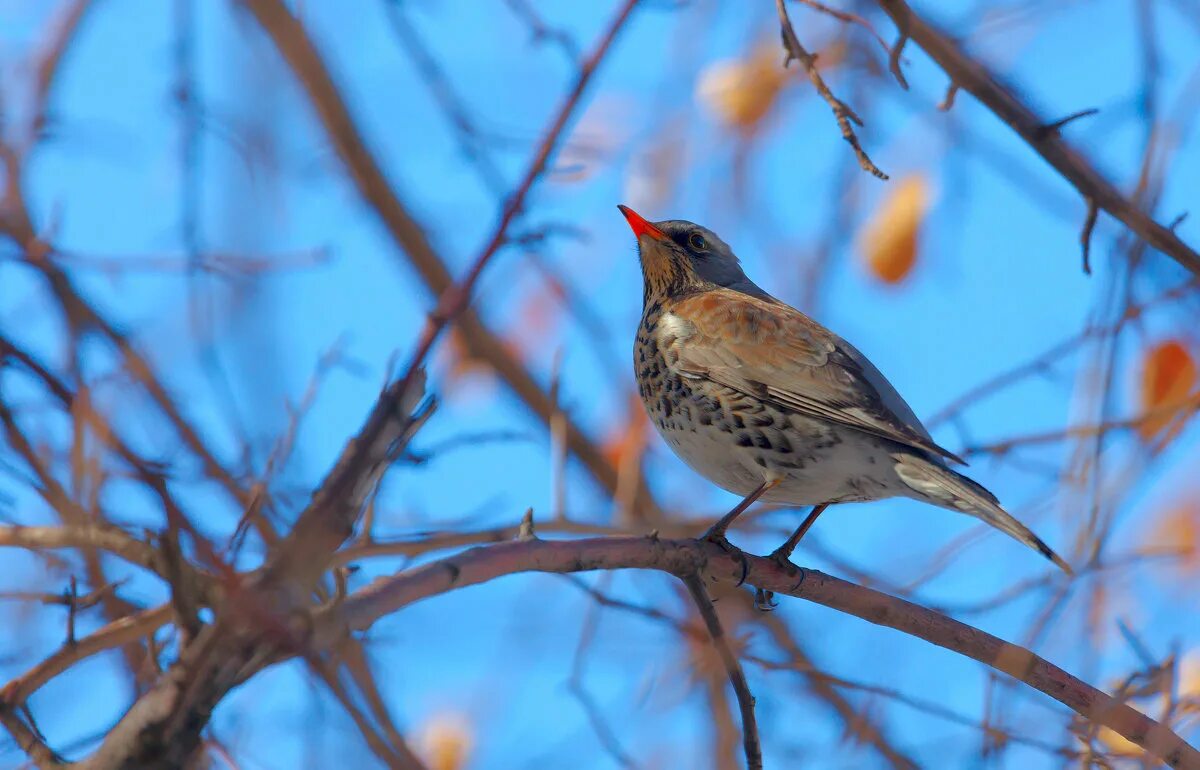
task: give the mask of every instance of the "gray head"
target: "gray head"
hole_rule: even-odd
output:
[[[683,220],[667,220],[650,223],[627,207],[619,206],[637,237],[647,291],[653,288],[669,293],[688,283],[710,283],[757,297],[768,298],[767,294],[747,277],[731,248],[717,235],[705,227]]]

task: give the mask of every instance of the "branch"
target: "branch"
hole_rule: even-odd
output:
[[[614,537],[559,541],[530,540],[476,548],[377,581],[317,615],[312,641],[325,644],[352,631],[368,629],[377,619],[423,599],[511,574],[534,571],[562,573],[603,569],[654,569],[684,578],[701,571],[710,578],[737,584],[746,563],[746,583],[772,592],[802,598],[924,640],[980,662],[1052,697],[1088,720],[1108,727],[1176,769],[1200,770],[1200,753],[1167,727],[1071,675],[1028,650],[916,604],[812,570],[790,572],[772,560],[745,554],[729,554],[714,545],[691,539],[668,540],[651,537]]]
[[[708,629],[713,645],[719,654],[737,698],[743,724],[743,741],[748,769],[753,770],[762,770],[763,762],[756,718],[754,711],[755,700],[751,692],[739,659],[730,646],[718,615],[700,574],[695,574],[682,579]]]
[[[825,83],[816,65],[816,58],[804,48],[794,30],[784,0],[776,0],[777,10],[781,27],[781,34],[787,55],[784,64],[785,68],[793,58],[800,62],[817,91],[832,109],[845,141],[851,145],[862,168],[883,181],[890,178],[874,164],[862,148],[851,124],[863,125],[862,121],[851,108],[835,96]]]
[[[984,66],[970,57],[946,34],[914,13],[905,0],[878,0],[879,4],[895,23],[941,67],[956,86],[969,92],[1014,131],[1078,190],[1088,202],[1089,208],[1098,207],[1123,223],[1149,245],[1170,257],[1191,272],[1200,275],[1200,255],[1187,245],[1170,229],[1158,223],[1125,197],[1055,130],[1046,131],[1048,123],[1017,97],[1015,91]]]
[[[29,140],[31,144],[36,143],[44,126],[51,93],[64,60],[75,39],[86,15],[91,8],[92,0],[74,0],[69,5],[62,7],[52,25],[48,36],[36,58],[33,106],[33,113],[30,121],[31,133]]]
[[[424,370],[417,369],[414,377],[394,382],[381,395],[358,435],[348,442],[338,461],[314,493],[308,506],[302,511],[290,533],[273,550],[264,574],[264,583],[278,585],[291,581],[302,596],[306,594],[329,567],[332,555],[350,536],[380,478],[392,461],[402,453],[412,437],[432,414],[436,401],[425,397]]]
[[[397,247],[405,253],[431,294],[441,298],[454,283],[444,258],[436,251],[422,228],[384,175],[347,106],[327,66],[302,25],[281,0],[242,0],[295,74],[337,154],[365,201],[374,209]],[[489,330],[472,308],[467,308],[454,320],[470,355],[487,361],[518,397],[547,426],[556,413],[556,405],[505,343]],[[618,474],[595,443],[591,441],[575,421],[564,415],[567,445],[601,487],[611,494],[617,487]],[[658,518],[651,496],[642,483],[638,505],[648,518]]]
[[[0,710],[20,707],[34,693],[52,679],[81,661],[104,651],[138,641],[153,634],[158,628],[171,621],[174,614],[172,605],[164,604],[110,622],[90,635],[63,647],[19,677],[8,682],[0,691]]]
[[[60,759],[47,745],[38,732],[2,703],[0,703],[0,722],[9,732],[13,737],[18,747],[28,756],[39,770],[47,770],[62,767],[63,763]]]
[[[871,746],[896,770],[918,770],[919,765],[894,746],[885,732],[882,724],[877,723],[867,707],[857,708],[841,694],[835,685],[843,682],[818,669],[808,654],[779,617],[768,613],[760,613],[759,623],[767,632],[775,643],[790,657],[793,669],[804,678],[812,694],[829,705],[844,723],[846,733]]]
[[[97,549],[109,552],[132,564],[151,570],[161,575],[166,571],[161,559],[155,549],[135,539],[118,527],[102,523],[55,526],[24,526],[18,525],[0,526],[0,547],[15,547],[33,550],[66,548]]]

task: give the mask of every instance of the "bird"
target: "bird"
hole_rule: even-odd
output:
[[[704,537],[731,550],[725,531],[755,500],[813,509],[771,557],[785,564],[806,532],[829,505],[903,496],[978,518],[1036,551],[1070,575],[1070,565],[1002,507],[991,491],[951,467],[967,463],[938,444],[890,382],[858,349],[806,315],[764,291],[746,275],[732,249],[711,230],[686,220],[647,221],[630,207],[618,205],[636,238],[643,279],[643,310],[634,344],[634,368],[640,396],[651,422],[671,449],[701,476],[743,499],[711,527]]]

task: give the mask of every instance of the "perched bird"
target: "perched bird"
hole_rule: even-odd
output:
[[[768,294],[747,277],[729,246],[707,228],[682,220],[648,222],[627,206],[619,206],[636,236],[644,281],[643,312],[634,347],[634,363],[640,394],[652,422],[676,454],[707,479],[745,499],[711,528],[707,537],[724,545],[727,526],[756,500],[816,508],[773,556],[784,561],[827,504],[904,496],[977,517],[1037,551],[1069,573],[1070,567],[1030,530],[1005,511],[987,489],[947,465],[964,461],[937,444],[899,393],[861,352],[810,318]]]

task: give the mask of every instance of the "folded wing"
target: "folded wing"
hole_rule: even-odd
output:
[[[686,297],[671,306],[670,334],[686,344],[669,346],[679,355],[678,368],[689,376],[702,377],[738,391],[770,402],[778,407],[864,431],[963,464],[960,458],[936,444],[908,405],[880,372],[856,349],[798,311],[776,300],[759,298],[726,289]]]

